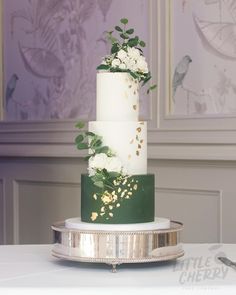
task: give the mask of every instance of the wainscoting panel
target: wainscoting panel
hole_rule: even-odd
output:
[[[2,179],[0,179],[0,245],[4,243],[4,180]]]
[[[207,191],[182,189],[156,188],[156,215],[159,215],[159,211],[164,216],[166,216],[173,220],[181,220],[184,224],[183,238],[185,242],[219,242],[221,239],[221,196],[220,192],[214,191]]]
[[[16,182],[16,188],[14,196],[15,212],[15,233],[14,235],[15,243],[24,244],[45,243],[52,242],[52,233],[50,226],[53,222],[80,215],[80,184],[68,183],[25,181]]]

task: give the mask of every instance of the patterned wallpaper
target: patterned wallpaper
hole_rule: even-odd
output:
[[[127,17],[140,37],[148,42],[148,4],[146,0],[24,0],[4,0],[4,85],[5,93],[4,106],[5,120],[39,120],[62,119],[72,119],[79,118],[87,120],[95,119],[96,91],[96,67],[101,59],[108,51],[104,32],[111,29],[118,22],[121,17]],[[141,97],[141,117],[148,118],[148,101],[144,93]],[[145,50],[145,54],[148,58],[148,46]]]

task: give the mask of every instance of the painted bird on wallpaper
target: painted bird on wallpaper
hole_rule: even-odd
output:
[[[18,76],[14,73],[9,80],[7,84],[5,100],[6,104],[6,108],[5,106],[6,111],[8,111],[8,105],[10,100],[12,99],[13,95],[14,92],[17,84],[18,79],[19,80]]]
[[[188,71],[189,67],[189,65],[192,61],[192,60],[189,55],[187,55],[183,57],[176,67],[175,70],[172,83],[172,95],[173,101],[175,101],[174,97],[178,87],[181,86],[182,86],[184,79]]]

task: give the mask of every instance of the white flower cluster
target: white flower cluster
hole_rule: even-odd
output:
[[[123,169],[122,164],[119,158],[117,157],[109,157],[104,153],[99,153],[101,154],[97,154],[89,159],[89,166],[88,168],[89,176],[91,176],[95,175],[97,170],[100,170],[105,169],[109,172],[116,172],[120,173],[124,172]]]
[[[148,73],[148,66],[144,56],[141,55],[139,50],[137,48],[131,47],[127,47],[127,51],[123,50],[124,49],[119,50],[114,59],[112,60],[111,65],[114,68],[118,68],[122,70],[126,70],[127,69],[133,72],[137,72],[144,73],[144,74]]]

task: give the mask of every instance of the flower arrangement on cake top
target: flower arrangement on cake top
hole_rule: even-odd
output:
[[[135,79],[136,79],[143,84],[140,85],[144,86],[151,78],[151,74],[148,68],[148,65],[144,56],[142,48],[146,46],[145,42],[141,40],[138,36],[133,36],[134,32],[134,28],[127,29],[128,19],[124,18],[120,19],[121,26],[115,26],[115,30],[119,35],[119,39],[114,36],[114,31],[107,32],[107,38],[111,45],[111,54],[104,57],[101,64],[97,68],[97,70],[105,70],[111,72],[127,72]],[[147,93],[151,90],[155,89],[157,85],[153,85],[148,88]]]

